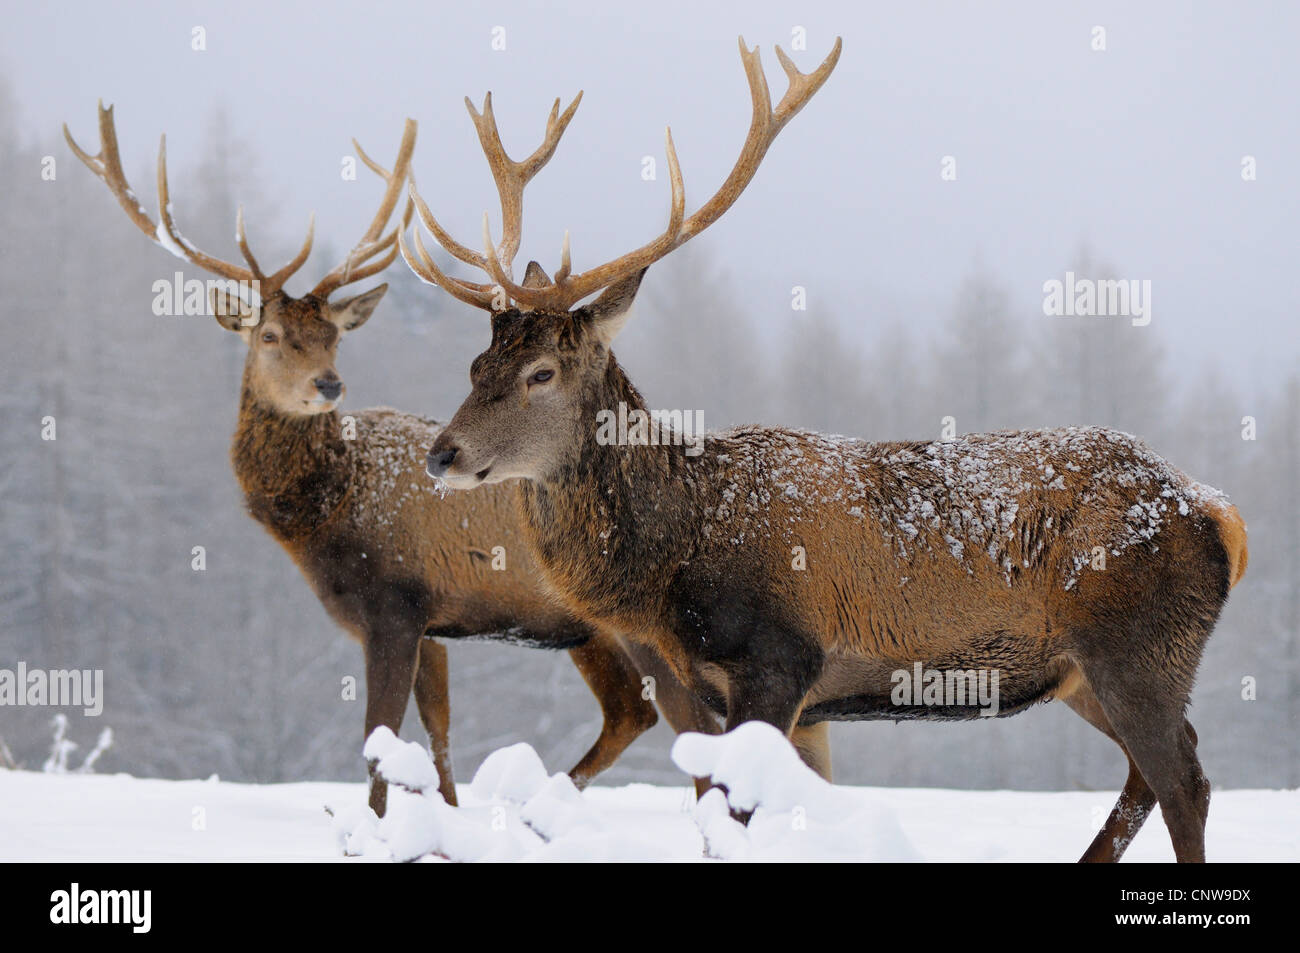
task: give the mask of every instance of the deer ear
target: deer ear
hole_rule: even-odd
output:
[[[533,259],[528,264],[522,284],[526,288],[540,288],[548,286],[552,283],[550,278],[540,264]]]
[[[610,286],[589,306],[585,309],[601,342],[608,348],[630,317],[638,289],[646,270],[644,268]]]
[[[330,306],[330,320],[343,332],[351,331],[359,327],[368,320],[388,289],[387,282],[339,304]]]
[[[258,308],[245,302],[239,294],[218,284],[211,287],[209,294],[212,313],[220,325],[225,329],[243,334],[248,332],[259,323],[260,317]]]

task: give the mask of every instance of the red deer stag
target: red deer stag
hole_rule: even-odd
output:
[[[910,697],[895,692],[918,667],[945,680],[997,673],[1002,715],[1057,697],[1122,747],[1130,770],[1118,803],[1083,860],[1117,860],[1158,801],[1179,861],[1202,861],[1209,792],[1184,713],[1203,646],[1247,559],[1244,523],[1221,493],[1192,481],[1130,435],[1094,428],[992,433],[936,442],[870,443],[781,428],[749,427],[709,434],[698,457],[663,440],[623,448],[601,438],[596,422],[621,403],[646,413],[645,403],[610,352],[647,267],[706,228],[734,204],[776,136],[825,81],[837,62],[840,44],[814,73],[801,74],[778,47],[790,88],[773,111],[759,57],[740,41],[753,105],[752,125],[734,168],[717,193],[689,218],[671,135],[666,143],[673,195],[668,227],[656,240],[604,265],[572,274],[567,236],[553,281],[533,262],[522,285],[508,271],[513,236],[497,250],[486,235],[481,256],[442,243],[488,272],[488,286],[450,280],[399,238],[407,264],[461,299],[493,311],[491,346],[471,363],[471,393],[429,451],[429,474],[460,490],[522,477],[524,520],[540,567],[577,615],[655,646],[688,683],[725,714],[728,729],[755,718],[784,730],[834,720],[973,717],[979,711],[960,694]],[[418,200],[419,216],[440,241],[445,234]],[[505,293],[514,306],[493,307],[492,293]]]
[[[381,235],[400,198],[416,139],[416,124],[408,119],[392,173],[375,164],[354,141],[359,157],[387,182],[380,208],[357,246],[307,294],[296,299],[283,292],[284,283],[308,260],[312,230],[292,262],[267,276],[247,246],[241,209],[236,234],[247,267],[221,261],[197,249],[176,228],[168,189],[164,139],[157,158],[160,223],[155,225],[132,192],[122,170],[111,108],[99,110],[100,152],[92,157],[64,133],[73,151],[110,189],[137,228],[182,259],[225,280],[251,283],[261,300],[248,302],[232,290],[213,287],[212,308],[220,325],[241,335],[248,345],[231,459],[249,511],[290,554],[333,619],[364,646],[367,689],[365,736],[382,724],[398,732],[412,691],[433,751],[443,797],[457,803],[450,758],[446,647],[432,637],[471,636],[506,639],[539,647],[566,649],[600,703],[605,722],[597,741],[570,773],[580,785],[613,763],[628,745],[657,722],[655,708],[642,700],[641,670],[656,676],[657,702],[675,730],[716,730],[713,714],[679,684],[663,663],[642,647],[630,646],[635,664],[613,636],[576,620],[543,592],[520,527],[514,486],[474,498],[439,496],[424,475],[421,448],[438,437],[439,423],[382,407],[354,413],[355,435],[347,435],[337,409],[345,388],[334,366],[340,337],[365,323],[386,291],[386,284],[345,300],[330,302],[333,292],[383,271],[395,258],[397,230]],[[384,814],[386,785],[374,781],[369,805]],[[493,569],[487,551],[502,545],[509,555],[505,570]]]

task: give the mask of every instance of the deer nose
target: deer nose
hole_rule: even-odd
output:
[[[314,380],[313,382],[320,394],[328,400],[336,400],[340,395],[342,391],[343,385],[342,381],[336,377],[322,377]]]
[[[430,477],[437,479],[442,478],[455,460],[458,452],[457,447],[445,450],[437,450],[436,448],[429,451],[427,458],[426,471]]]

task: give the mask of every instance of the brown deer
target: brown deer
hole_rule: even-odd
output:
[[[471,498],[458,495],[443,498],[426,479],[421,448],[437,438],[441,426],[434,421],[381,407],[354,413],[352,434],[337,410],[345,388],[334,366],[340,337],[365,323],[386,291],[386,284],[345,300],[328,300],[338,289],[377,274],[396,256],[396,230],[381,236],[402,192],[415,142],[417,125],[408,119],[392,172],[372,161],[354,140],[359,157],[387,183],[379,210],[357,246],[306,295],[296,298],[283,292],[284,283],[308,260],[313,229],[292,262],[267,276],[248,248],[241,208],[236,237],[247,267],[221,261],[197,249],[175,227],[167,180],[164,137],[158,160],[159,225],[155,225],[132,192],[122,170],[112,108],[99,110],[100,153],[91,157],[63,130],[74,153],[105,183],[140,231],[188,262],[221,278],[255,287],[260,300],[246,301],[235,289],[212,287],[212,309],[220,325],[241,335],[248,347],[231,459],[249,511],[290,554],[333,619],[364,646],[367,689],[365,736],[382,724],[398,732],[412,691],[431,744],[444,799],[457,803],[450,758],[446,647],[433,637],[484,637],[567,651],[599,702],[605,719],[599,738],[570,773],[580,786],[613,763],[628,745],[657,722],[654,707],[642,700],[642,671],[656,678],[656,702],[674,729],[717,731],[714,717],[649,650],[631,645],[632,660],[614,635],[580,622],[543,592],[520,527],[513,485]],[[372,780],[369,805],[380,815],[386,806],[386,784]],[[505,547],[505,568],[493,567],[490,550]]]
[[[896,691],[917,665],[942,677],[996,673],[1002,715],[1057,697],[1122,747],[1130,770],[1118,803],[1083,860],[1117,860],[1158,801],[1179,861],[1202,861],[1209,793],[1184,711],[1204,644],[1247,559],[1245,524],[1221,493],[1192,481],[1130,435],[1094,428],[992,433],[936,442],[872,443],[781,428],[746,427],[707,435],[701,454],[629,430],[628,447],[602,439],[598,422],[619,404],[646,414],[646,405],[610,351],[647,267],[706,228],[736,202],[777,134],[824,83],[838,60],[840,42],[816,71],[802,75],[778,47],[790,88],[773,111],[759,57],[740,41],[753,107],[751,127],[734,168],[717,193],[689,218],[671,135],[666,139],[673,200],[667,230],[643,247],[583,273],[572,273],[567,237],[554,279],[533,262],[519,285],[512,280],[509,257],[517,247],[519,191],[501,187],[507,237],[497,249],[486,234],[481,255],[449,243],[422,201],[419,217],[453,254],[486,270],[490,283],[473,286],[439,273],[419,243],[399,242],[408,265],[458,298],[492,311],[492,345],[471,363],[471,393],[429,450],[428,473],[456,490],[522,478],[524,521],[540,567],[577,616],[651,644],[725,717],[728,729],[755,718],[784,730],[836,720],[975,717],[980,712],[961,696],[902,696]]]

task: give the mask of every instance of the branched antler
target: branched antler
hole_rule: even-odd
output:
[[[380,207],[366,232],[344,261],[325,276],[311,292],[315,297],[325,298],[339,287],[367,278],[384,270],[396,257],[398,236],[409,225],[412,213],[412,202],[408,200],[400,224],[384,238],[380,237],[400,197],[409,172],[409,167],[416,140],[417,126],[415,120],[407,119],[393,170],[389,172],[369,157],[356,140],[351,140],[358,155],[366,166],[381,177],[387,185]],[[378,260],[369,260],[386,251]]]
[[[310,220],[305,242],[292,260],[269,276],[262,271],[247,242],[242,206],[237,213],[236,240],[247,267],[224,261],[201,251],[183,236],[175,224],[166,168],[166,139],[161,137],[157,167],[157,185],[160,220],[156,225],[131,189],[122,168],[113,115],[113,107],[104,108],[101,100],[98,108],[100,151],[91,156],[74,141],[65,123],[63,129],[66,141],[78,158],[106,184],[133,223],[152,240],[180,258],[214,275],[243,282],[254,282],[263,301],[275,294],[303,266],[311,252],[314,235],[314,215]],[[364,163],[389,183],[380,207],[368,230],[343,263],[327,274],[311,293],[322,298],[343,285],[366,278],[386,268],[396,256],[397,233],[409,223],[412,208],[409,202],[400,227],[381,240],[380,236],[400,196],[415,144],[416,123],[408,118],[396,163],[391,173],[374,163],[353,140]],[[370,261],[387,250],[385,257]]]
[[[753,115],[746,140],[731,172],[717,192],[691,216],[685,217],[685,188],[670,130],[666,130],[665,141],[672,194],[668,226],[658,238],[627,254],[579,274],[572,274],[569,234],[564,234],[560,266],[552,280],[533,262],[522,285],[513,281],[512,263],[520,242],[523,187],[551,157],[581,98],[581,92],[561,117],[558,99],[550,114],[544,143],[524,162],[512,162],[502,150],[488,95],[481,115],[466,101],[500,193],[504,233],[500,245],[493,245],[488,217],[484,215],[481,255],[454,240],[436,221],[411,181],[411,192],[421,221],[451,255],[486,272],[492,283],[479,284],[451,278],[439,270],[425,250],[417,230],[414,239],[414,254],[403,238],[398,239],[405,261],[423,280],[438,285],[465,302],[494,311],[510,301],[528,310],[565,311],[582,299],[655,262],[703,231],[726,212],[749,184],[776,136],[823,85],[838,62],[842,46],[840,37],[823,63],[810,74],[801,73],[783,50],[776,46],[777,57],[788,78],[788,89],[774,110],[757,48],[748,50],[740,37],[740,51],[751,94]]]
[[[218,276],[244,282],[258,282],[258,291],[264,299],[277,291],[306,260],[312,247],[314,228],[314,216],[301,250],[288,264],[270,276],[264,274],[249,250],[244,229],[242,207],[237,215],[237,240],[248,267],[238,266],[202,252],[180,233],[174,222],[166,168],[166,145],[165,134],[160,140],[157,168],[157,186],[161,222],[154,223],[130,187],[121,165],[112,107],[105,108],[101,100],[98,107],[99,130],[101,147],[98,154],[91,156],[76,143],[65,123],[63,129],[66,141],[78,158],[106,184],[133,223],[150,238],[178,257]]]
[[[467,96],[465,102],[491,170],[499,193],[503,225],[502,243],[485,256],[456,241],[438,222],[418,193],[412,175],[410,191],[421,221],[443,247],[455,258],[492,274],[491,261],[497,261],[496,270],[510,280],[522,233],[522,199],[524,188],[553,155],[582,98],[581,91],[561,115],[559,98],[553,103],[542,144],[523,161],[512,160],[504,150],[493,112],[491,94],[486,94],[482,112],[477,111]],[[414,251],[399,237],[403,257],[415,273],[428,283],[436,284],[466,303],[491,309],[499,285],[473,283],[449,277],[439,269],[424,247],[417,228],[414,238]]]

